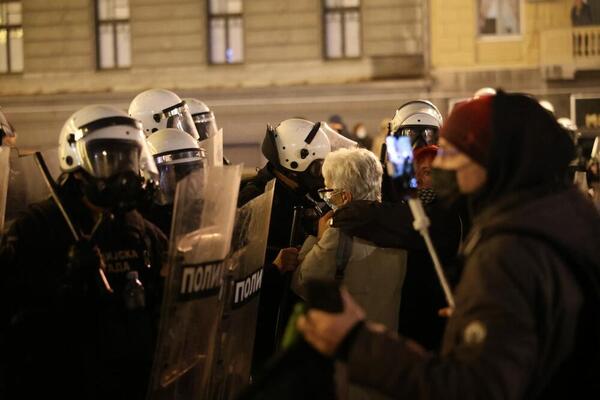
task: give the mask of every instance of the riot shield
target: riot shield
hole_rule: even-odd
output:
[[[200,142],[200,146],[206,150],[208,165],[211,166],[223,166],[223,130],[221,127],[216,134]]]
[[[177,185],[169,252],[168,271],[162,307],[157,350],[155,358],[149,395],[150,399],[211,399],[210,378],[214,361],[215,345],[224,299],[221,288],[225,269],[225,259],[230,249],[241,171],[241,165],[226,167],[209,167],[190,174]]]
[[[9,168],[10,148],[6,147],[0,145],[0,235],[2,234],[4,225],[4,221],[6,206],[7,193],[9,173]]]
[[[220,352],[214,377],[214,385],[218,394],[214,399],[236,399],[242,388],[249,384],[250,372],[257,319],[258,307],[269,227],[275,180],[271,180],[266,186],[265,193],[246,204],[237,211],[236,221],[229,260],[226,280],[226,302],[220,330]]]

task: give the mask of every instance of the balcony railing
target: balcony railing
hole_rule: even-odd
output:
[[[573,28],[572,38],[573,42],[573,56],[576,61],[589,61],[591,58],[598,62],[600,61],[600,26],[588,26],[582,27]],[[596,64],[600,69],[600,63]]]
[[[547,77],[552,78],[572,78],[576,70],[600,70],[600,25],[587,26],[559,29],[546,30],[541,32],[541,42],[540,57],[541,65]]]

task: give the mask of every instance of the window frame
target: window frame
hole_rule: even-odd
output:
[[[479,33],[479,9],[481,0],[477,0],[475,3],[475,16],[476,38],[477,42],[502,42],[519,41],[523,39],[524,35],[525,25],[524,8],[524,0],[518,0],[519,12],[519,16],[518,20],[519,24],[519,34],[483,34]]]
[[[246,60],[246,40],[244,18],[244,13],[243,0],[242,3],[242,11],[238,13],[213,13],[211,9],[211,0],[206,0],[207,20],[207,25],[206,23],[208,45],[207,48],[207,64],[210,66],[243,65]],[[227,51],[229,43],[229,19],[239,19],[242,23],[242,36],[243,56],[241,61],[227,62],[227,54],[224,54],[225,62],[217,62],[212,60],[213,36],[211,26],[212,20],[221,19],[224,21],[225,35],[225,51]]]
[[[359,2],[358,6],[327,7],[327,0],[321,0],[322,8],[322,57],[327,61],[350,60],[356,60],[364,57],[363,39],[363,35],[362,0],[358,0]],[[327,14],[338,13],[341,15],[341,32],[342,52],[342,56],[338,57],[330,57],[327,53]],[[359,27],[360,31],[358,40],[359,52],[359,56],[347,56],[346,43],[346,29],[345,14],[348,12],[357,12],[359,17]]]
[[[21,6],[21,22],[19,25],[9,24],[7,19],[6,25],[0,23],[0,31],[6,31],[6,51],[7,71],[4,72],[0,71],[0,75],[19,75],[24,73],[25,68],[24,45],[23,13],[23,0],[0,0],[0,5],[4,4],[13,3],[19,3]],[[18,30],[22,30],[23,34],[22,42],[23,46],[22,55],[23,58],[22,63],[23,67],[20,71],[15,71],[12,69],[11,56],[11,44],[10,32],[14,30]]]
[[[130,1],[128,0],[129,16],[127,19],[122,18],[100,19],[99,4],[101,0],[94,0],[94,14],[95,22],[96,44],[96,71],[103,71],[126,70],[131,69],[132,64],[131,39],[131,8]],[[113,49],[114,67],[101,67],[100,42],[100,29],[102,25],[111,25],[113,36],[113,44],[112,42]],[[118,59],[118,51],[117,26],[126,22],[129,26],[130,32],[130,65],[126,66],[119,66]]]

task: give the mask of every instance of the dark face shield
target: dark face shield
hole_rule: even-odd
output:
[[[410,138],[411,144],[413,149],[431,145],[437,144],[439,139],[439,129],[435,127],[419,126],[409,126],[405,127],[402,127],[396,132],[394,136],[406,136]]]
[[[138,142],[126,140],[102,139],[95,139],[85,143],[84,169],[92,176],[96,178],[108,178],[126,172],[130,172],[139,175],[141,174],[140,161],[141,147]]]
[[[201,150],[187,150],[173,154],[169,154],[155,157],[156,162],[159,173],[159,182],[160,192],[157,199],[158,204],[173,204],[177,183],[181,180],[193,172],[205,167],[205,153]]]
[[[183,131],[189,134],[193,137],[198,140],[199,136],[192,117],[186,104],[183,102],[162,111],[162,113],[154,114],[153,118],[158,123],[166,119],[166,128],[175,128]]]
[[[213,112],[206,112],[193,115],[193,120],[197,131],[199,136],[200,141],[213,137],[217,134],[218,130],[215,118]]]

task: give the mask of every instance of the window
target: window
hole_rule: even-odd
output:
[[[325,57],[329,59],[349,58],[360,57],[361,53],[360,0],[324,0],[324,13]]]
[[[521,0],[478,0],[478,29],[479,35],[501,36],[514,35],[519,35],[521,32],[520,22],[521,14]]]
[[[210,52],[209,56],[211,64],[227,64],[242,63],[244,59],[244,33],[242,13],[242,0],[210,0],[209,5],[209,46]]]
[[[131,66],[131,48],[129,14],[129,0],[96,0],[97,32],[97,67],[100,69],[107,69],[126,68]]]
[[[4,1],[0,3],[0,73],[18,73],[23,71],[23,39],[22,16],[22,6],[20,1]]]

